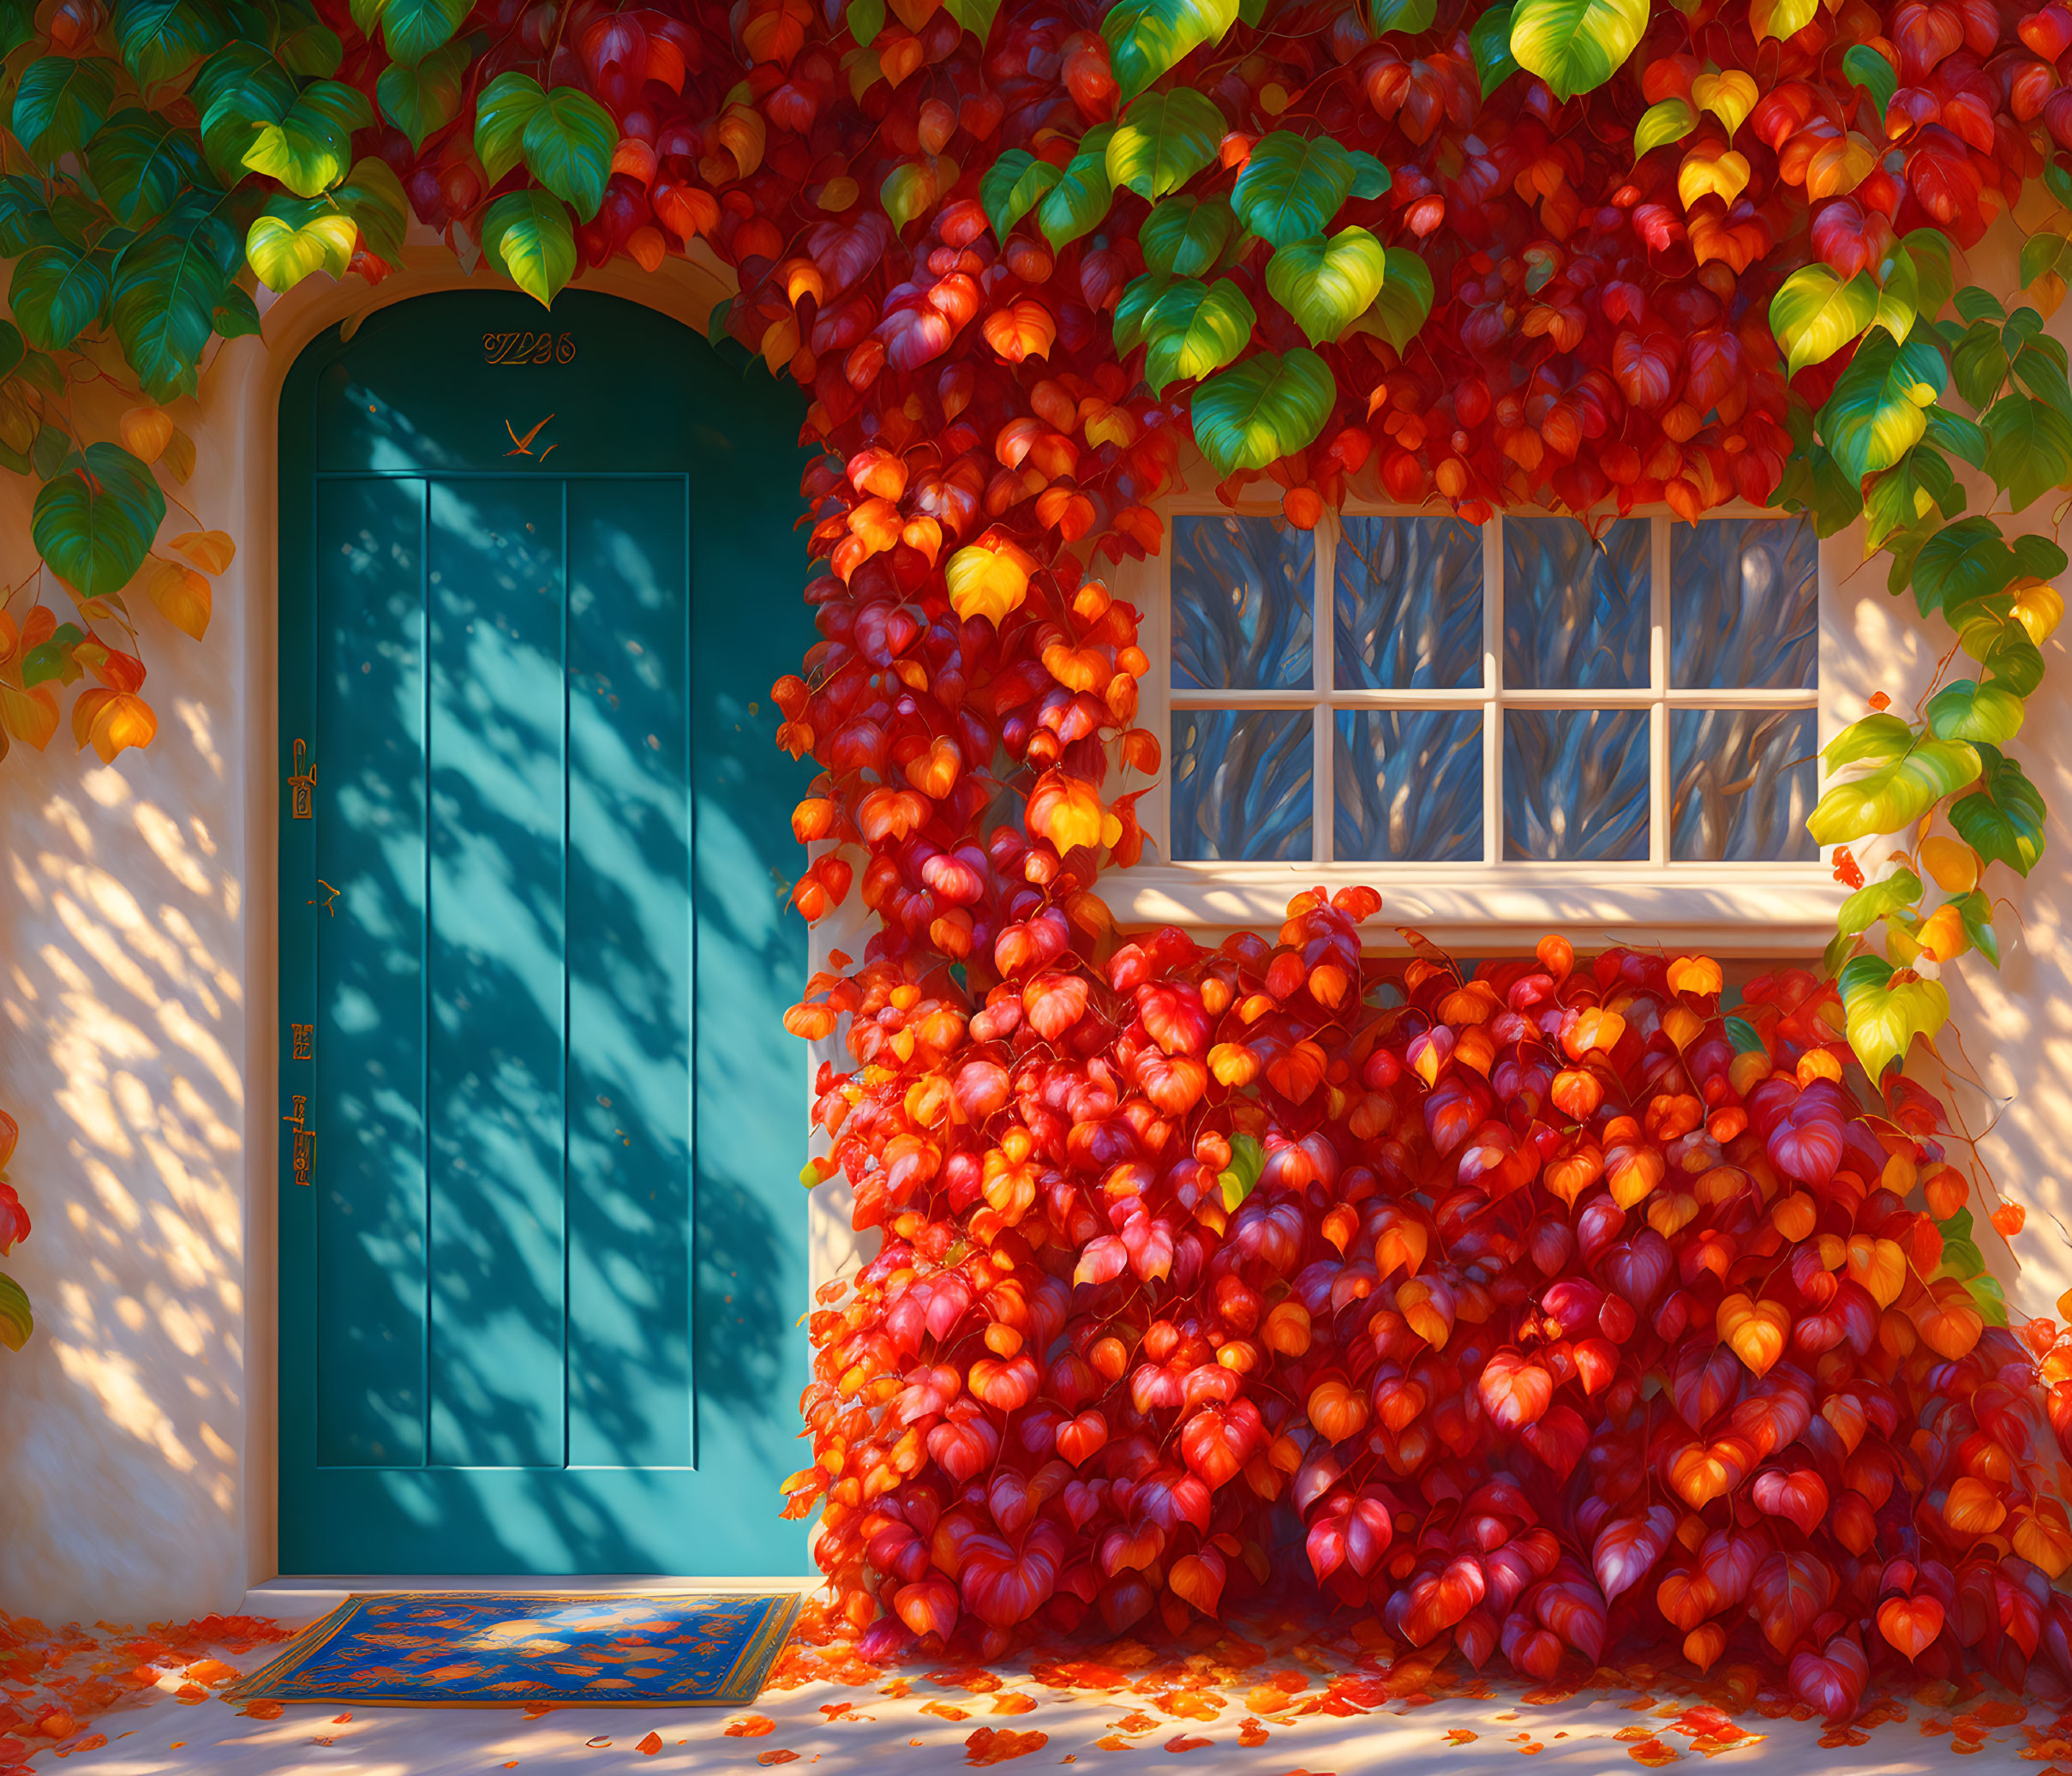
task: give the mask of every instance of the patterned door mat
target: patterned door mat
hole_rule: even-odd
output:
[[[450,1592],[355,1594],[296,1637],[278,1658],[222,1693],[225,1699],[424,1707],[488,1707],[550,1702],[576,1705],[735,1705],[754,1701],[803,1604],[799,1593],[721,1594],[708,1593],[518,1593]]]

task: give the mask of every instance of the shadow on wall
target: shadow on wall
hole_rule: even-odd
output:
[[[12,1610],[126,1620],[224,1606],[244,1566],[237,1490],[249,1389],[241,1173],[246,1088],[236,1063],[244,1020],[239,948],[245,886],[219,861],[237,849],[223,815],[174,811],[225,807],[226,765],[220,711],[177,695],[161,703],[163,739],[149,754],[125,753],[113,769],[81,762],[61,741],[45,758],[15,748],[0,811],[12,892],[0,994],[7,1104],[23,1125],[14,1173],[36,1228],[9,1263],[33,1299],[38,1329],[24,1352],[0,1363],[8,1448],[0,1502],[0,1598]]]

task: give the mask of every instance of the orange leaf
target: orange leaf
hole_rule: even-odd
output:
[[[1034,1753],[1048,1743],[1048,1734],[1039,1731],[1017,1732],[1013,1730],[982,1727],[974,1731],[967,1739],[967,1764],[981,1767],[993,1765]]]
[[[776,1766],[797,1761],[799,1754],[787,1749],[776,1749],[758,1753],[756,1761],[762,1766]]]
[[[775,1722],[769,1718],[753,1714],[731,1719],[722,1729],[723,1735],[728,1737],[758,1737],[769,1735],[774,1731]]]
[[[149,595],[159,612],[184,633],[198,641],[204,637],[212,615],[213,594],[208,582],[201,574],[172,562],[160,561],[154,564],[148,583]]]
[[[1183,1736],[1179,1736],[1166,1743],[1165,1749],[1168,1753],[1178,1754],[1214,1744],[1214,1741],[1205,1737]]]
[[[662,1749],[662,1743],[657,1732],[651,1731],[636,1744],[635,1749],[641,1753],[650,1756],[657,1754]]]

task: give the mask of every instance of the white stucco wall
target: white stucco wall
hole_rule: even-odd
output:
[[[57,1619],[144,1620],[230,1608],[273,1568],[274,1072],[273,411],[278,387],[300,345],[341,315],[371,305],[363,286],[318,281],[272,308],[265,337],[228,345],[206,378],[206,400],[175,410],[198,447],[195,522],[235,535],[240,558],[219,581],[207,640],[195,645],[147,615],[148,695],[162,722],[158,742],[107,767],[76,757],[64,732],[41,757],[19,747],[0,768],[0,831],[9,894],[0,925],[0,1100],[22,1125],[13,1174],[37,1227],[5,1265],[33,1294],[39,1330],[24,1353],[0,1360],[0,1606]],[[2019,750],[2055,810],[2045,861],[2026,885],[2003,880],[2027,926],[1997,977],[1975,960],[1950,971],[1974,1084],[1949,1093],[2002,1185],[2031,1211],[2015,1299],[2042,1313],[2072,1281],[2072,677],[2057,639],[2045,648],[2054,671]],[[1907,703],[1943,644],[1885,596],[1879,571],[1854,574],[1861,543],[1843,536],[1824,547],[1826,713],[1847,720],[1879,688]],[[716,263],[672,264],[661,280],[621,272],[595,282],[700,324],[727,285]],[[817,1192],[811,1237],[816,1281],[853,1263],[856,1246],[833,1188]],[[31,569],[25,500],[10,479],[0,504],[0,571],[11,584]],[[380,303],[456,282],[451,259],[428,250],[373,296]],[[817,933],[815,965],[839,942],[860,953],[859,932]],[[1981,1241],[2003,1276],[2015,1271],[1980,1212]],[[2072,339],[2072,311],[2052,329]]]

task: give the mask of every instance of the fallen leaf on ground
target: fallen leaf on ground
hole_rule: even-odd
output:
[[[1457,1745],[1475,1742],[1478,1736],[1474,1731],[1463,1728],[1448,1730],[1445,1736],[1448,1743]],[[1614,1737],[1623,1737],[1626,1733],[1633,1731],[1633,1729],[1625,1729]]]
[[[1033,1711],[1037,1705],[1035,1699],[1023,1693],[1013,1691],[1004,1691],[994,1697],[991,1712],[997,1714],[1020,1714]]]
[[[799,1753],[785,1749],[776,1749],[758,1753],[757,1761],[759,1765],[772,1766],[787,1763],[797,1760]]]
[[[1238,1743],[1241,1747],[1252,1748],[1267,1743],[1271,1735],[1256,1718],[1248,1716],[1240,1724]]]
[[[239,1712],[245,1716],[263,1720],[278,1719],[283,1712],[283,1705],[278,1700],[260,1699],[249,1702]]]
[[[586,1749],[609,1749],[614,1743],[608,1736],[596,1735],[585,1742]]]
[[[1039,1731],[1017,1732],[1013,1730],[981,1727],[967,1737],[967,1763],[974,1766],[990,1766],[1028,1755],[1042,1749],[1048,1742],[1048,1734]]]
[[[926,1673],[927,1681],[941,1688],[961,1689],[974,1695],[990,1694],[1003,1689],[1003,1680],[997,1675],[982,1668],[968,1667],[943,1670]]]
[[[651,1731],[634,1747],[637,1751],[650,1756],[656,1755],[662,1749],[662,1743],[657,1732]]]
[[[904,1698],[912,1693],[911,1681],[903,1677],[896,1677],[880,1687],[879,1694],[895,1699]]]
[[[775,1722],[770,1718],[752,1714],[731,1719],[722,1729],[723,1735],[728,1737],[759,1737],[768,1735],[774,1731]]]
[[[1629,1755],[1637,1761],[1651,1767],[1658,1767],[1680,1760],[1681,1754],[1656,1738],[1651,1737],[1629,1747]]]
[[[219,1660],[209,1659],[198,1661],[186,1667],[182,1675],[193,1681],[206,1684],[219,1683],[238,1676],[236,1669]]]
[[[1211,1745],[1215,1743],[1209,1738],[1181,1735],[1167,1742],[1164,1749],[1169,1753],[1177,1754]]]

